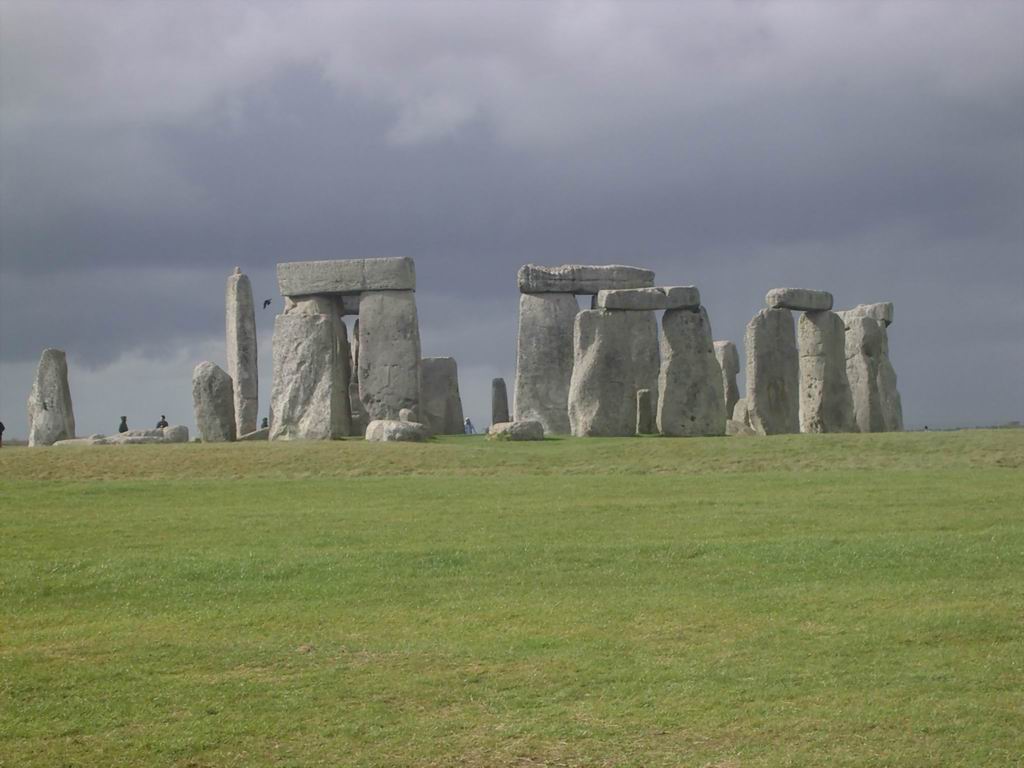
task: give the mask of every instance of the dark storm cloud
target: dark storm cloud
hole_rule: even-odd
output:
[[[417,258],[425,353],[451,354],[481,377],[512,374],[515,325],[514,271],[524,262],[627,262],[653,267],[663,282],[700,284],[718,336],[738,339],[768,287],[792,283],[831,289],[840,305],[890,298],[898,304],[892,342],[909,421],[933,423],[1018,418],[1022,369],[1024,210],[1024,10],[1012,3],[672,4],[221,4],[5,3],[2,7],[0,154],[0,365],[25,364],[45,345],[65,346],[80,365],[104,366],[129,353],[147,359],[199,347],[221,334],[223,278],[236,263],[252,274],[257,293],[276,296],[272,265],[281,260],[401,254]],[[970,395],[978,367],[992,371],[993,390],[983,403]],[[935,381],[952,344],[959,348],[960,365]],[[6,412],[23,400],[0,390]]]

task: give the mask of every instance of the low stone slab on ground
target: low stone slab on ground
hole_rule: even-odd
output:
[[[96,434],[86,437],[63,440],[54,444],[61,446],[97,446],[120,445],[163,444],[187,443],[189,439],[188,427],[181,425],[175,425],[164,428],[158,428],[147,430],[131,430],[109,436]]]
[[[280,293],[285,296],[297,296],[309,294],[352,294],[367,291],[392,290],[403,290],[414,291],[416,286],[414,262],[410,257],[309,261],[286,262],[277,264],[277,276]]]
[[[521,293],[552,293],[597,294],[600,290],[613,289],[654,287],[654,271],[623,265],[564,265],[552,267],[530,264],[521,267],[518,273],[518,286]]]
[[[744,423],[730,418],[726,423],[726,427],[725,434],[729,436],[756,436],[759,434],[752,428]]]
[[[431,436],[429,428],[423,423],[393,420],[375,420],[370,422],[366,430],[365,439],[371,442],[426,442]]]
[[[768,292],[765,300],[768,308],[787,309],[805,311],[816,311],[831,310],[833,306],[833,297],[830,292],[798,288],[775,288]]]
[[[511,441],[536,441],[544,439],[544,429],[542,424],[538,421],[527,420],[523,421],[504,422],[491,425],[487,433],[488,439]]]
[[[238,442],[261,441],[265,441],[269,439],[270,430],[268,426],[267,428],[261,428],[245,434],[238,438]]]
[[[593,308],[620,310],[649,311],[675,309],[697,309],[700,305],[700,293],[696,286],[669,286],[663,287],[603,290],[597,293]]]

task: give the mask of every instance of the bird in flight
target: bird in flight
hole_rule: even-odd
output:
[[[263,303],[263,309],[265,309],[272,303],[272,299],[265,299]]]

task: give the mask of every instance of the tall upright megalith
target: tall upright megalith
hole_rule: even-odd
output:
[[[458,372],[456,360],[450,357],[424,358],[421,362],[421,396],[419,412],[419,420],[428,426],[433,434],[464,434],[463,411],[458,381]]]
[[[568,411],[572,434],[579,437],[594,436],[631,436],[636,432],[636,389],[630,364],[631,312],[595,309],[582,311],[576,316],[574,332],[574,361],[568,398]]]
[[[794,321],[791,310],[787,308],[762,309],[747,325],[745,339],[747,361],[746,370],[747,389],[746,400],[751,428],[764,435],[795,433],[799,432],[799,359],[796,345]]]
[[[711,436],[724,434],[727,419],[721,369],[715,353],[710,321],[705,308],[667,309],[662,319],[661,350],[661,368],[659,378],[659,398],[657,412],[657,425],[660,434],[676,436]]]
[[[737,379],[739,371],[739,355],[735,344],[728,340],[714,341],[715,354],[722,372],[725,406],[727,416],[731,417],[736,403],[740,397],[738,388]]]
[[[226,289],[225,302],[227,372],[233,381],[234,405],[237,435],[243,435],[256,431],[259,411],[258,396],[258,370],[257,337],[253,297],[249,278],[236,266],[234,273],[228,277]]]
[[[406,408],[417,411],[421,397],[420,364],[421,347],[415,293],[410,290],[380,290],[364,292],[361,297],[359,320],[360,325],[358,378],[361,398],[371,420],[394,420],[399,418],[399,412]]]
[[[568,434],[570,430],[568,411],[568,397],[573,365],[573,327],[579,308],[575,295],[571,293],[547,293],[533,294],[523,293],[520,297],[514,401],[514,421],[540,421],[546,434]]]
[[[571,429],[568,416],[568,394],[573,365],[573,335],[576,315],[579,310],[575,295],[594,295],[603,290],[651,287],[655,274],[649,270],[623,265],[565,265],[554,267],[527,264],[520,268],[517,278],[520,293],[517,362],[513,408],[515,420],[540,420],[547,434],[568,434]],[[634,319],[628,321],[641,336],[651,323]]]
[[[495,378],[492,380],[491,395],[491,424],[498,424],[510,422],[510,415],[506,383],[503,378]]]
[[[60,440],[75,438],[75,422],[68,378],[68,373],[65,351],[48,347],[42,352],[28,400],[28,446],[49,446]]]
[[[798,321],[799,374],[799,409],[800,431],[805,433],[850,432],[856,430],[852,395],[846,369],[845,332],[843,320],[833,311],[808,311],[801,314]]]
[[[847,330],[846,341],[847,367],[853,393],[857,422],[862,431],[903,431],[903,422],[901,397],[897,387],[896,373],[889,355],[888,327],[893,323],[894,309],[892,302],[862,304],[848,310],[837,313],[845,323]],[[867,318],[875,324],[861,323],[855,318]],[[873,385],[866,381],[864,376],[871,376]],[[863,425],[868,425],[869,429],[865,430]]]
[[[206,361],[196,365],[193,374],[193,401],[195,421],[203,442],[232,442],[237,438],[237,432],[234,405],[233,383],[231,377],[222,369],[212,362]]]

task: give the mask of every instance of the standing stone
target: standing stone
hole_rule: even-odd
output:
[[[723,435],[725,431],[726,415],[721,369],[716,358],[709,318],[702,306],[698,311],[679,309],[665,311],[662,321],[661,350],[661,368],[659,378],[659,400],[657,414],[658,431],[663,435],[684,436]]]
[[[237,435],[243,435],[255,431],[258,418],[258,393],[257,340],[254,306],[250,281],[237,267],[227,281],[225,304],[226,310],[226,336],[227,372],[232,378],[234,390],[234,402]]]
[[[409,408],[418,411],[421,395],[420,362],[420,339],[415,294],[411,291],[386,290],[363,293],[360,304],[359,353],[358,379],[361,399],[371,420],[397,420],[400,409]]]
[[[364,435],[369,422],[368,414],[360,398],[358,381],[354,377],[350,380],[348,389],[351,418],[351,427],[350,434],[355,435]]]
[[[714,350],[722,372],[726,414],[731,417],[736,404],[740,398],[737,382],[737,376],[739,372],[739,358],[737,348],[731,340],[714,341]]]
[[[788,309],[764,309],[754,316],[746,328],[745,343],[747,358],[747,406],[750,417],[750,426],[760,434],[770,435],[799,432],[799,363],[792,312]]]
[[[433,434],[464,434],[463,411],[458,382],[457,364],[454,358],[448,357],[424,358],[421,362],[421,402],[419,412],[421,421],[427,425]]]
[[[730,418],[749,427],[750,425],[750,415],[746,399],[741,397],[736,403]]]
[[[598,309],[579,312],[575,319],[574,340],[574,361],[568,397],[568,411],[572,434],[579,437],[592,436],[628,436],[636,433],[636,389],[633,384],[633,373],[630,369],[631,312]]]
[[[28,446],[49,446],[60,440],[74,439],[75,435],[75,423],[68,379],[66,355],[63,350],[48,348],[43,351],[38,365],[28,401]]]
[[[352,433],[348,394],[350,354],[345,326],[338,315],[292,311],[276,316],[273,341],[273,380],[271,397],[270,440],[288,440],[295,439],[328,440]]]
[[[644,388],[650,391],[652,413],[656,413],[658,401],[658,381],[661,360],[658,333],[658,320],[654,311],[630,311],[625,313],[629,336],[628,367],[632,375],[632,393]]]
[[[904,431],[902,410],[901,397],[897,387],[897,380],[896,373],[889,357],[889,350],[887,322],[878,321],[879,328],[882,338],[878,365],[877,384],[883,423],[885,431]],[[889,317],[892,317],[891,304],[889,304]],[[867,305],[872,308],[885,305]]]
[[[195,422],[203,442],[233,442],[237,436],[234,406],[233,383],[231,377],[222,369],[214,363],[207,361],[196,366],[193,375],[193,401]]]
[[[574,293],[553,293],[525,294],[520,295],[514,406],[514,420],[519,421],[540,421],[546,434],[568,434],[570,430],[568,411],[568,397],[573,368],[573,344],[574,324],[579,308]]]
[[[506,383],[503,378],[494,378],[492,381],[491,424],[506,423],[510,421]]]
[[[354,378],[358,384],[359,344],[359,320],[356,318],[353,325],[353,330],[351,340],[351,370],[355,373]]]
[[[639,389],[636,393],[636,434],[640,435],[645,434],[652,434],[656,431],[655,416],[655,410],[652,404],[652,394],[650,389]]]
[[[855,431],[853,402],[846,370],[845,331],[843,321],[836,313],[829,311],[804,312],[798,320],[799,384],[799,409],[800,431],[806,433],[843,432]]]
[[[879,363],[883,342],[883,327],[873,318],[865,316],[847,317],[845,341],[847,375],[852,395],[856,423],[860,433],[881,432],[886,429],[878,387]]]

